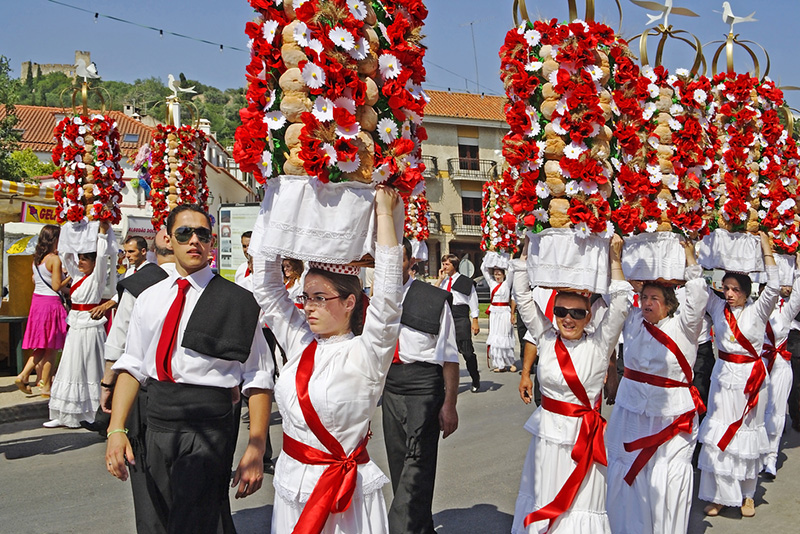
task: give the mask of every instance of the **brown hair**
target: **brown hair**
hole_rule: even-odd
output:
[[[723,284],[727,279],[732,279],[738,282],[739,285],[746,297],[749,298],[752,291],[752,281],[748,275],[742,273],[734,272],[726,272],[722,280]]]
[[[346,299],[349,295],[353,295],[356,301],[353,311],[350,317],[350,330],[356,335],[362,334],[365,317],[367,298],[364,292],[358,277],[351,275],[347,275],[316,268],[311,268],[306,275],[318,275],[330,281],[342,300]]]
[[[679,307],[679,302],[677,298],[673,287],[651,281],[643,283],[641,290],[642,295],[645,289],[650,288],[655,288],[661,291],[667,310],[668,316],[672,317]]]
[[[554,303],[558,301],[559,297],[563,296],[568,297],[573,297],[582,300],[585,304],[587,311],[591,311],[592,307],[590,297],[580,293],[573,291],[557,291]]]
[[[460,261],[458,257],[456,255],[452,254],[446,254],[441,257],[441,262],[448,261],[452,264],[455,270],[458,271]]]
[[[60,234],[60,226],[48,224],[44,226],[40,232],[37,244],[34,252],[33,259],[34,265],[39,265],[47,255],[56,251]]]
[[[284,257],[282,261],[288,262],[292,270],[300,277],[304,270],[304,265],[302,260],[292,258]]]

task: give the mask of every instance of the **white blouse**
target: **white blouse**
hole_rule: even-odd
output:
[[[795,317],[800,311],[800,275],[796,272],[791,296],[787,299],[780,298],[777,303],[770,317],[769,322],[771,326],[775,337],[776,347],[779,346],[788,339],[788,335]],[[770,343],[765,333],[764,343]]]
[[[623,341],[625,349],[625,366],[631,369],[685,383],[686,378],[674,354],[650,334],[643,324],[642,310],[633,307],[625,323],[623,331]],[[708,294],[702,272],[702,267],[695,265],[686,268],[686,298],[673,317],[666,317],[656,325],[677,344],[691,368],[696,360],[697,342],[700,333],[708,299]],[[676,416],[692,410],[695,406],[689,388],[664,388],[623,378],[616,396],[616,404],[632,412],[649,416]]]
[[[506,272],[506,279],[500,284],[495,280],[492,271],[494,270],[487,268],[482,262],[481,269],[482,273],[489,286],[490,294],[499,286],[499,288],[491,299],[492,302],[503,303],[510,303],[511,299],[511,279],[508,272]],[[494,309],[490,311],[495,311]]]
[[[97,253],[95,265],[93,272],[84,278],[83,273],[77,270],[77,266],[71,262],[64,262],[68,266],[69,274],[72,278],[72,287],[75,287],[83,278],[83,282],[71,293],[72,304],[100,304],[102,293],[106,284],[107,270],[111,252],[107,235],[97,234]],[[99,320],[92,319],[89,311],[83,311],[71,310],[67,317],[67,324],[72,328],[86,328],[104,325],[107,321],[104,316]]]
[[[383,390],[386,375],[391,364],[400,329],[402,293],[402,247],[376,246],[374,292],[369,305],[362,334],[358,337],[352,334],[317,340],[313,373],[309,382],[310,399],[324,426],[339,442],[347,455],[354,451],[368,433],[371,419]],[[302,312],[290,301],[282,279],[279,261],[267,261],[257,255],[254,259],[255,296],[264,311],[278,342],[285,349],[288,359],[275,386],[275,397],[281,414],[284,433],[309,446],[323,451],[327,450],[308,427],[300,407],[295,383],[298,364],[303,352],[315,338]],[[306,465],[281,452],[276,464],[273,482],[277,493],[286,500],[305,503],[327,465]],[[389,481],[377,466],[371,461],[358,466],[359,484],[356,490],[367,494],[375,491]]]
[[[629,282],[612,280],[610,287],[611,298],[608,310],[594,332],[585,331],[580,340],[562,340],[570,355],[578,377],[593,405],[601,398],[610,356],[615,349],[629,309],[628,301],[633,290]],[[524,263],[514,259],[514,298],[517,304],[517,310],[537,344],[539,357],[537,372],[542,396],[573,404],[581,404],[567,384],[555,354],[555,346],[559,331],[546,317],[535,302]],[[538,407],[525,426],[528,431],[549,441],[561,444],[575,444],[583,418],[560,415]]]

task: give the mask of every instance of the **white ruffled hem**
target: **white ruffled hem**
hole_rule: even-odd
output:
[[[512,534],[552,534],[572,534],[577,533],[612,534],[606,511],[578,510],[571,508],[556,519],[552,529],[548,530],[549,521],[545,520],[532,523],[525,529],[524,522],[526,516],[542,507],[536,505],[534,497],[527,494],[520,493],[516,501],[514,521],[512,528]]]
[[[295,489],[290,488],[281,484],[280,478],[277,476],[273,478],[273,486],[275,490],[275,494],[288,503],[302,509],[310,497],[311,492],[299,492]],[[382,487],[391,481],[384,475],[375,478],[364,484],[362,475],[359,472],[356,491],[365,496],[379,491]]]
[[[763,423],[750,427],[744,424],[740,427],[724,451],[719,450],[718,444],[730,425],[715,420],[710,417],[706,417],[701,425],[698,437],[698,440],[706,446],[702,450],[714,449],[722,455],[743,460],[758,460],[769,451],[769,441],[767,432]]]

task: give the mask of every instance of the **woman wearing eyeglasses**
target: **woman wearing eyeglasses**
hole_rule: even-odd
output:
[[[513,288],[518,312],[537,344],[539,357],[537,373],[543,401],[524,426],[533,435],[523,468],[512,530],[513,534],[544,533],[559,534],[580,532],[611,533],[606,512],[606,456],[603,435],[605,423],[599,412],[604,382],[610,357],[616,347],[628,310],[632,287],[624,280],[620,260],[622,239],[615,235],[611,243],[610,258],[612,274],[609,309],[593,333],[584,331],[591,318],[591,306],[589,297],[579,293],[560,291],[555,298],[554,307],[555,327],[535,303],[525,265],[515,265]]]
[[[707,414],[699,430],[699,441],[703,444],[698,463],[701,473],[698,498],[712,503],[704,508],[705,515],[716,516],[724,506],[740,507],[743,517],[755,516],[754,498],[758,475],[769,452],[769,439],[765,425],[765,412],[768,401],[768,373],[760,355],[763,345],[766,325],[779,297],[779,279],[770,238],[762,232],[761,242],[767,279],[766,286],[756,301],[749,299],[751,288],[750,278],[745,274],[728,272],[723,279],[724,299],[710,293],[707,310],[713,322],[715,342],[719,355],[712,373]]]
[[[389,480],[369,458],[366,449],[370,423],[392,361],[400,329],[403,252],[395,236],[393,210],[398,204],[398,193],[380,186],[376,193],[377,238],[373,295],[368,307],[358,279],[340,266],[333,266],[339,273],[313,266],[305,276],[303,292],[299,299],[305,309],[299,310],[289,298],[283,281],[280,261],[267,261],[254,250],[255,294],[288,358],[276,385],[275,395],[283,420],[283,449],[276,463],[274,479],[275,497],[272,519],[272,532],[281,534],[296,531],[317,533],[350,532],[388,533],[387,512],[381,489]]]
[[[705,409],[699,394],[692,384],[698,337],[701,331],[708,295],[701,268],[696,262],[693,243],[687,240],[684,244],[686,259],[686,297],[678,312],[678,302],[673,287],[655,282],[643,282],[638,308],[632,308],[624,325],[625,368],[606,436],[608,455],[608,515],[613,534],[676,534],[687,531],[693,484],[692,456],[696,445],[698,417]]]

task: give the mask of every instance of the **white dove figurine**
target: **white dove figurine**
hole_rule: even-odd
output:
[[[725,23],[730,25],[730,33],[733,33],[733,26],[738,23],[747,22],[754,22],[758,19],[753,18],[755,11],[749,15],[745,17],[739,17],[734,15],[731,8],[729,1],[724,1],[722,5],[723,9],[722,18]]]
[[[179,92],[196,94],[196,91],[194,91],[194,86],[187,88],[180,87],[179,82],[177,82],[172,74],[168,74],[168,85],[169,89],[173,91],[173,98],[177,98]]]
[[[647,26],[659,20],[663,17],[664,21],[663,23],[665,27],[669,27],[668,20],[669,15],[672,14],[687,16],[698,17],[699,15],[689,9],[680,7],[673,7],[673,0],[664,0],[664,5],[653,1],[639,0],[629,0],[634,4],[648,10],[660,12],[660,15],[653,15],[647,14],[648,20]]]
[[[97,72],[96,66],[93,61],[87,67],[86,61],[82,58],[78,58],[76,66],[76,74],[84,79],[84,83],[89,79],[95,79],[100,78]]]

